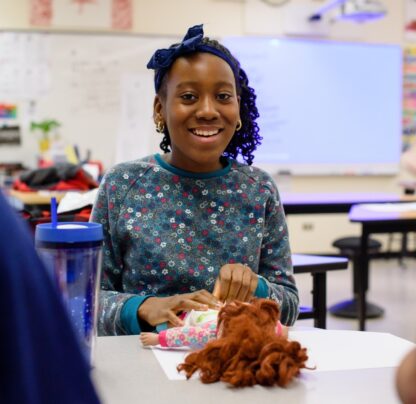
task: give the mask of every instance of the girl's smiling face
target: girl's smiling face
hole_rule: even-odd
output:
[[[220,157],[235,133],[236,128],[239,118],[239,98],[237,94],[234,74],[230,66],[222,59],[210,53],[196,53],[189,56],[178,58],[173,64],[164,80],[160,94],[156,96],[154,104],[154,122],[163,121],[168,129],[171,141],[171,153],[166,156],[167,161],[175,167],[192,172],[210,172],[222,168]]]

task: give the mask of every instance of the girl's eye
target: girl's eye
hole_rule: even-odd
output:
[[[228,101],[231,97],[231,95],[227,93],[222,93],[218,94],[217,98],[221,101]]]
[[[196,99],[196,96],[191,93],[186,93],[179,96],[185,101],[192,101]]]

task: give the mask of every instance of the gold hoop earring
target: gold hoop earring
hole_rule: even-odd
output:
[[[238,120],[236,128],[236,131],[239,131],[242,127],[242,121],[240,120]]]
[[[161,120],[156,123],[156,131],[159,133],[164,133],[165,130],[165,126],[163,121]]]

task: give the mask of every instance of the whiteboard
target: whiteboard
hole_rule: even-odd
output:
[[[240,38],[226,38],[222,41],[237,57],[246,71],[257,96],[257,103],[260,113],[259,124],[263,142],[255,153],[255,164],[273,173],[284,172],[303,175],[352,174],[364,175],[393,174],[398,173],[401,150],[402,120],[402,52],[400,46],[299,39],[281,39],[261,37]]]
[[[239,59],[258,95],[257,102],[261,116],[259,122],[263,143],[255,153],[254,164],[272,172],[289,172],[293,174],[393,174],[398,171],[401,145],[401,49],[397,46],[259,37],[228,37],[221,40]],[[36,136],[28,130],[30,122],[51,118],[62,122],[60,134],[64,142],[77,145],[83,158],[90,149],[92,158],[101,160],[107,168],[118,162],[135,159],[157,151],[161,136],[155,132],[152,116],[153,96],[153,71],[146,70],[146,65],[155,49],[168,46],[181,38],[130,35],[2,32],[0,36],[0,102],[16,102],[19,106],[19,123],[22,129],[22,146],[0,146],[0,161],[22,161],[34,164],[38,148]]]
[[[83,158],[90,149],[92,159],[102,160],[106,168],[120,161],[130,160],[155,152],[161,139],[155,132],[152,116],[154,92],[153,83],[153,71],[147,70],[146,65],[155,49],[168,46],[179,39],[174,37],[150,37],[130,35],[81,34],[2,32],[0,36],[0,102],[14,102],[18,104],[18,123],[22,126],[22,147],[0,147],[0,160],[5,161],[23,160],[33,164],[38,149],[36,135],[28,130],[30,122],[46,119],[55,119],[62,123],[59,133],[63,142],[77,145]]]

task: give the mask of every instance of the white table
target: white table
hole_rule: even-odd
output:
[[[349,404],[353,403],[362,404],[398,404],[394,383],[395,367],[369,369],[302,373],[304,374],[287,388],[266,388],[259,386],[251,388],[237,389],[229,388],[224,383],[202,384],[199,380],[183,381],[169,381],[150,349],[142,349],[137,336],[125,336],[121,337],[98,337],[93,376],[104,404],[145,404],[149,403],[180,404],[190,403],[195,404],[292,404]],[[379,355],[383,355],[382,349]]]

